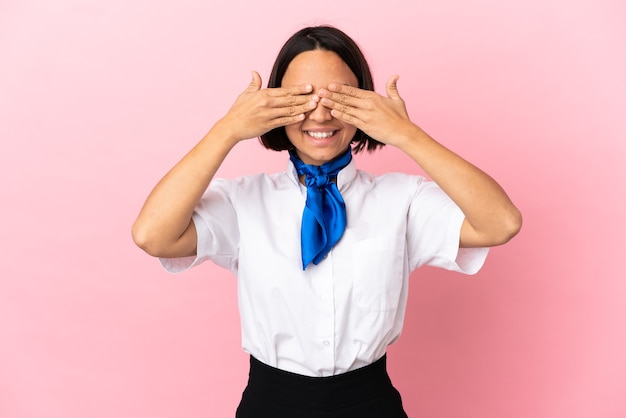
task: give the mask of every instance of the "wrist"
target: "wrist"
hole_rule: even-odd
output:
[[[410,123],[405,126],[397,130],[396,131],[392,139],[387,143],[396,147],[401,150],[406,152],[408,148],[418,145],[427,139],[430,139],[429,135],[418,126],[412,123]]]
[[[215,144],[220,144],[225,147],[232,148],[239,142],[244,138],[239,138],[231,128],[229,124],[224,119],[220,119],[209,131],[203,139]]]

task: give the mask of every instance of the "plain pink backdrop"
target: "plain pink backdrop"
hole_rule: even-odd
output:
[[[399,87],[413,119],[440,141],[496,177],[524,213],[524,230],[508,245],[493,249],[484,269],[474,278],[428,268],[412,275],[410,304],[403,336],[390,350],[390,372],[412,417],[469,418],[622,418],[626,416],[626,272],[624,264],[626,158],[626,4],[621,0],[558,0],[506,1],[486,0],[297,2],[272,0],[259,2],[173,1],[1,0],[0,5],[0,221],[2,266],[0,270],[0,418],[232,417],[247,377],[247,356],[241,351],[234,277],[209,263],[179,276],[169,275],[131,243],[130,227],[150,188],[220,117],[249,82],[251,70],[258,69],[265,81],[278,49],[288,36],[305,25],[327,23],[343,28],[359,42],[371,64],[379,90],[390,75],[400,73]],[[223,177],[285,168],[286,155],[263,150],[254,139],[238,147],[220,170]],[[392,170],[420,173],[420,169],[395,150],[388,149],[359,159],[360,167],[376,172]]]

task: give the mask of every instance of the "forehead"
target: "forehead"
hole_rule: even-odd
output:
[[[357,78],[348,66],[335,52],[324,50],[313,50],[300,53],[289,64],[282,80],[282,86],[286,87],[296,85],[308,83],[313,85],[314,88],[325,88],[331,83],[336,83],[358,87],[358,83]]]

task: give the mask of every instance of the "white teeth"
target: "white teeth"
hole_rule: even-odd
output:
[[[330,137],[334,135],[336,131],[318,132],[307,131],[307,134],[315,138],[321,139]]]

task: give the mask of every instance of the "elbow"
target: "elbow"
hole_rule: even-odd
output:
[[[520,212],[515,208],[511,210],[500,216],[492,217],[488,229],[484,230],[475,229],[475,234],[472,238],[472,234],[468,239],[462,239],[461,246],[472,247],[492,247],[505,244],[518,234],[522,226],[522,217]]]
[[[460,247],[492,247],[505,244],[518,234],[522,226],[522,216],[518,209],[514,207],[512,209],[495,214],[492,213],[483,219],[484,223],[481,228],[474,227],[468,218],[465,219],[461,232]]]
[[[135,244],[141,249],[148,254],[155,257],[159,257],[161,253],[159,249],[158,241],[155,238],[150,232],[150,228],[136,221],[131,228],[131,232],[132,238]]]
[[[151,222],[144,222],[137,219],[131,229],[132,238],[136,245],[149,255],[154,257],[165,258],[174,258],[178,257],[191,256],[196,254],[196,239],[195,230],[192,223],[188,225],[186,232],[176,238],[172,238],[172,234],[164,233],[163,229]]]
[[[521,212],[517,208],[513,208],[503,220],[501,228],[501,235],[499,244],[504,244],[508,242],[518,234],[522,227],[523,222],[523,218]]]

